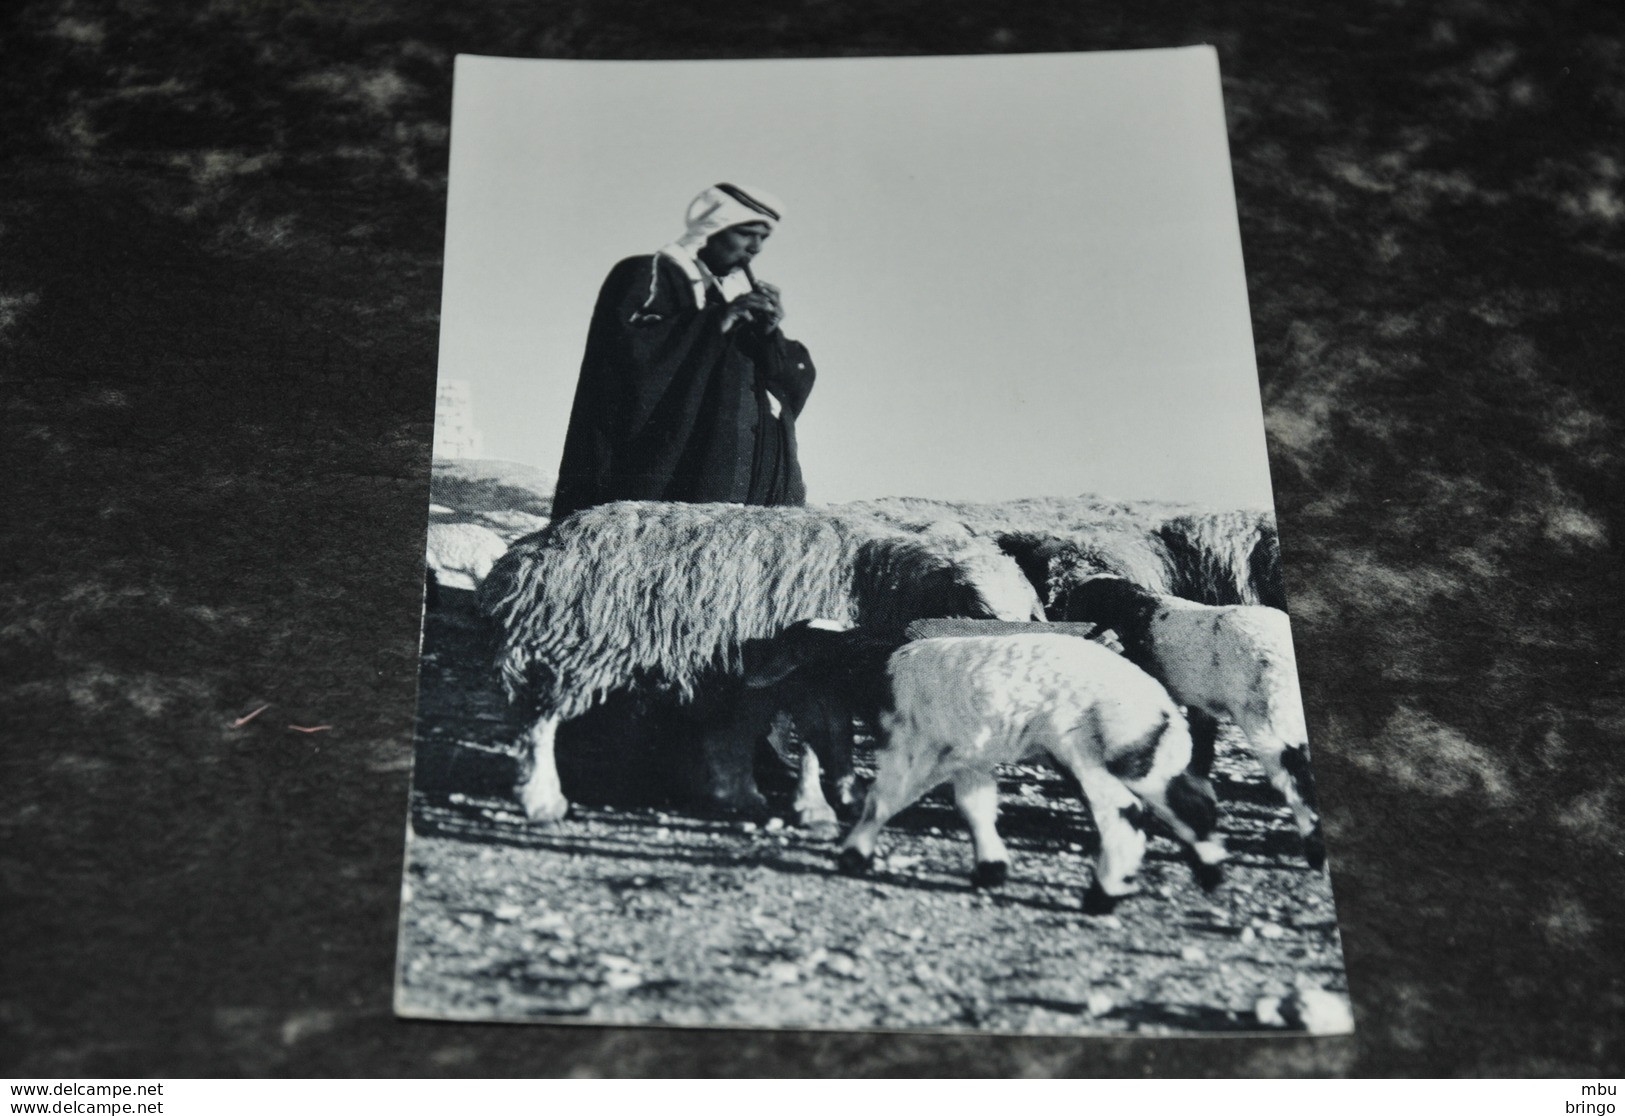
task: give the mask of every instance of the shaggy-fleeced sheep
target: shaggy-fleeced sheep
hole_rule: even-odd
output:
[[[558,726],[620,691],[664,696],[675,703],[691,702],[742,672],[741,648],[804,618],[823,616],[900,633],[910,620],[924,616],[1042,617],[1041,605],[1019,568],[990,542],[957,532],[906,534],[872,519],[827,509],[743,507],[739,505],[626,502],[586,509],[514,544],[482,583],[479,603],[500,631],[499,670],[510,699],[528,708],[518,797],[529,819],[544,823],[561,819],[569,806],[559,785],[553,753]],[[766,726],[736,721],[727,748],[747,753]]]
[[[1099,623],[1117,632],[1127,657],[1165,685],[1172,696],[1189,709],[1193,741],[1193,771],[1205,779],[1210,772],[1218,718],[1238,724],[1271,782],[1291,808],[1311,867],[1321,867],[1325,856],[1310,769],[1306,728],[1287,614],[1275,608],[1245,605],[1211,606],[1155,593],[1120,578],[1098,577],[1071,588],[1066,599],[1066,619]]]
[[[1209,604],[1262,604],[1284,609],[1278,536],[1268,513],[1237,511],[1182,514],[1151,525],[1118,518],[1095,527],[1050,533],[1039,531],[1003,532],[996,537],[1000,546],[1017,560],[1042,597],[1051,620],[1066,614],[1066,595],[1085,580],[1104,575],[1123,578],[1156,592]]]

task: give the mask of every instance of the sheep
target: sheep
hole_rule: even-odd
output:
[[[835,639],[817,633],[846,630],[844,625],[826,620],[803,621],[754,647],[744,679],[748,690],[772,689],[767,706],[775,720],[768,740],[788,766],[797,763],[798,742],[801,765],[795,800],[796,816],[803,826],[832,827],[838,822],[837,808],[824,796],[819,779],[822,771],[832,772],[836,801],[847,811],[858,802],[856,776],[852,766],[852,723],[856,718],[875,732],[886,691],[876,683],[885,679],[886,659],[905,642],[939,636],[1052,632],[1100,640],[1111,636],[1098,625],[954,618],[927,618],[909,623],[902,638],[859,630]]]
[[[786,720],[794,725],[802,741],[800,776],[794,801],[799,823],[817,828],[834,827],[838,813],[825,798],[819,782],[821,767],[832,774],[837,801],[850,816],[859,803],[856,775],[852,767],[853,721],[859,720],[875,732],[886,693],[884,683],[887,658],[907,640],[894,631],[848,630],[845,624],[822,618],[795,623],[771,639],[756,641],[748,648],[744,681],[748,693],[761,693],[765,708],[776,718],[769,740],[787,764],[795,759],[786,743]]]
[[[1135,879],[1146,845],[1142,801],[1191,850],[1198,879],[1206,889],[1218,886],[1226,853],[1215,829],[1217,809],[1210,787],[1189,775],[1190,739],[1182,717],[1161,685],[1119,655],[1074,635],[1041,632],[918,639],[890,652],[886,639],[872,633],[827,631],[804,623],[780,635],[778,653],[750,677],[751,685],[772,686],[802,668],[826,671],[831,681],[850,684],[860,703],[875,710],[884,743],[861,816],[843,843],[837,866],[848,875],[868,871],[880,830],[892,817],[939,784],[952,781],[959,810],[970,828],[975,862],[971,883],[980,887],[999,886],[1008,876],[1009,854],[998,834],[995,766],[1046,751],[1078,780],[1100,833],[1101,849],[1083,907],[1090,914],[1106,913],[1138,887]]]
[[[1281,609],[1252,605],[1210,606],[1160,594],[1120,578],[1096,577],[1071,588],[1065,599],[1065,618],[1102,624],[1116,631],[1127,657],[1165,685],[1173,698],[1189,709],[1193,740],[1193,774],[1206,779],[1210,773],[1218,719],[1229,719],[1241,728],[1271,783],[1288,803],[1303,841],[1306,861],[1316,870],[1324,866],[1325,854],[1309,762],[1307,734],[1294,657],[1289,618]]]
[[[1167,552],[1170,571],[1167,593],[1211,605],[1262,605],[1284,610],[1287,603],[1281,574],[1279,540],[1272,513],[1258,511],[1229,511],[1177,516],[1162,523],[1154,532]]]
[[[427,529],[426,568],[440,586],[474,591],[508,546],[496,532],[474,522],[431,523]]]
[[[1065,599],[1073,587],[1090,578],[1103,575],[1122,577],[1157,592],[1210,604],[1261,604],[1285,609],[1285,596],[1281,581],[1279,543],[1272,517],[1267,512],[1231,511],[1182,514],[1151,524],[1121,517],[1088,527],[1070,527],[1057,532],[1027,530],[999,532],[995,537],[1000,547],[1015,558],[1043,598],[1051,620],[1059,618],[1066,612]]]
[[[896,631],[921,616],[1042,617],[1042,605],[1017,566],[988,540],[957,535],[907,534],[867,517],[814,508],[771,508],[718,504],[620,502],[583,510],[513,544],[481,585],[479,603],[499,632],[498,666],[506,694],[527,714],[517,795],[528,818],[541,825],[562,820],[568,808],[553,759],[558,729],[618,692],[639,693],[706,710],[728,707],[729,680],[739,678],[743,645],[806,617],[826,616]],[[704,751],[716,770],[711,795],[720,807],[760,812],[766,808],[750,774],[750,759],[762,722],[756,708],[735,709],[706,735]]]

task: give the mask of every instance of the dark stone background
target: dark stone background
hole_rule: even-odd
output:
[[[678,0],[335,0],[37,0],[0,23],[0,355],[6,534],[0,583],[0,1073],[25,1075],[676,1074],[1619,1074],[1625,1033],[1621,627],[1621,371],[1625,350],[1625,9],[1601,3],[1052,0],[1030,3]],[[1356,1040],[1068,1041],[475,1026],[394,1021],[390,1001],[427,482],[453,52],[592,58],[948,53],[1119,48],[1203,42],[1219,46],[1285,555],[1359,1029]],[[275,707],[240,729],[229,722],[265,701]]]

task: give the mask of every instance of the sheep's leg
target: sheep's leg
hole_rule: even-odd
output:
[[[529,821],[536,824],[550,824],[563,820],[570,805],[562,792],[555,757],[556,734],[561,720],[557,715],[546,715],[537,719],[522,738],[525,749],[516,795]]]
[[[1207,891],[1214,891],[1223,881],[1223,862],[1229,857],[1221,838],[1217,833],[1217,803],[1210,781],[1185,771],[1178,772],[1164,782],[1152,778],[1133,784],[1132,789],[1187,848],[1189,861],[1200,886]]]
[[[816,715],[821,722],[822,732],[824,774],[834,792],[832,804],[838,814],[849,819],[856,814],[861,804],[853,758],[854,750],[853,714],[846,701],[838,699],[820,699]]]
[[[1303,841],[1305,859],[1315,870],[1324,866],[1325,848],[1318,814],[1315,808],[1315,793],[1307,749],[1303,744],[1289,745],[1270,735],[1260,733],[1249,737],[1254,751],[1270,782],[1288,803]]]
[[[791,711],[797,732],[803,743],[802,781],[798,787],[796,805],[800,824],[820,826],[838,823],[838,812],[849,818],[857,813],[856,779],[852,763],[853,739],[851,714],[845,702],[819,694],[799,693],[792,696]],[[826,795],[821,779],[831,784],[835,796]],[[807,758],[813,760],[810,773],[806,763]]]
[[[1193,705],[1186,708],[1192,745],[1192,751],[1189,769],[1197,776],[1204,778],[1210,777],[1215,755],[1219,723],[1216,717]]]
[[[924,748],[916,749],[895,738],[879,755],[876,778],[870,788],[860,818],[843,843],[837,865],[844,874],[854,875],[866,873],[871,866],[880,831],[891,818],[911,804],[944,778],[937,773],[934,757],[948,754],[948,749]],[[934,758],[916,763],[915,752],[928,752]]]
[[[793,806],[796,822],[800,826],[811,828],[824,835],[832,836],[838,831],[839,823],[835,811],[825,796],[820,776],[821,771],[817,753],[810,747],[803,747],[800,771]]]
[[[789,715],[781,711],[776,717],[766,739],[785,766],[798,766],[798,778],[795,795],[792,805],[797,825],[817,828],[835,828],[838,823],[833,809],[824,796],[820,778],[820,767],[815,750],[792,731],[792,721]]]
[[[725,816],[740,816],[759,820],[768,817],[768,804],[756,785],[754,774],[754,760],[757,743],[767,734],[775,713],[773,696],[765,691],[746,690],[716,715],[706,717],[701,729],[700,760],[696,774],[695,796],[703,809]]]
[[[1009,853],[996,829],[998,802],[997,781],[992,771],[978,769],[961,771],[953,780],[956,805],[970,830],[976,860],[971,883],[976,887],[998,887],[1007,880],[1009,867]]]
[[[1107,914],[1123,898],[1139,891],[1137,876],[1142,863],[1146,845],[1144,810],[1139,800],[1122,782],[1102,768],[1072,756],[1067,764],[1082,788],[1099,833],[1101,848],[1096,860],[1094,879],[1085,895],[1083,909],[1086,914]]]

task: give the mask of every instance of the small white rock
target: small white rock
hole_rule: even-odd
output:
[[[767,832],[777,832],[783,829],[785,824],[782,819],[776,816],[771,818],[766,822],[764,827]]]
[[[491,915],[499,921],[512,921],[520,917],[523,913],[523,908],[517,904],[511,903],[505,903],[497,905]]]
[[[1277,940],[1285,936],[1285,931],[1281,926],[1271,923],[1264,923],[1257,929],[1260,936],[1267,940]]]
[[[1111,1011],[1117,1005],[1113,997],[1103,992],[1092,992],[1086,997],[1085,1006],[1090,1015],[1098,1017]]]
[[[770,964],[767,970],[768,978],[774,983],[784,985],[796,983],[801,979],[801,971],[794,963],[781,961]]]
[[[1180,955],[1182,960],[1189,962],[1203,962],[1207,960],[1207,956],[1204,950],[1200,946],[1192,944],[1182,947]]]
[[[842,977],[850,977],[854,975],[857,969],[856,961],[851,957],[842,953],[836,953],[829,955],[823,966]]]
[[[1297,1011],[1304,1028],[1311,1034],[1343,1034],[1353,1032],[1354,1022],[1349,1001],[1340,994],[1321,989],[1304,989],[1298,991],[1292,998],[1296,1000]]]
[[[632,969],[616,969],[605,974],[604,984],[611,989],[619,991],[632,989],[641,985],[644,981],[642,974]]]
[[[1239,941],[1244,944],[1249,944],[1255,941],[1257,936],[1253,928],[1251,926],[1243,928],[1239,936]]]
[[[464,926],[470,929],[479,929],[483,927],[484,921],[483,917],[477,913],[467,912],[457,916],[457,921]]]
[[[1283,1027],[1287,1025],[1280,1011],[1282,1000],[1278,997],[1260,997],[1255,1004],[1255,1015],[1261,1025],[1273,1027]]]

